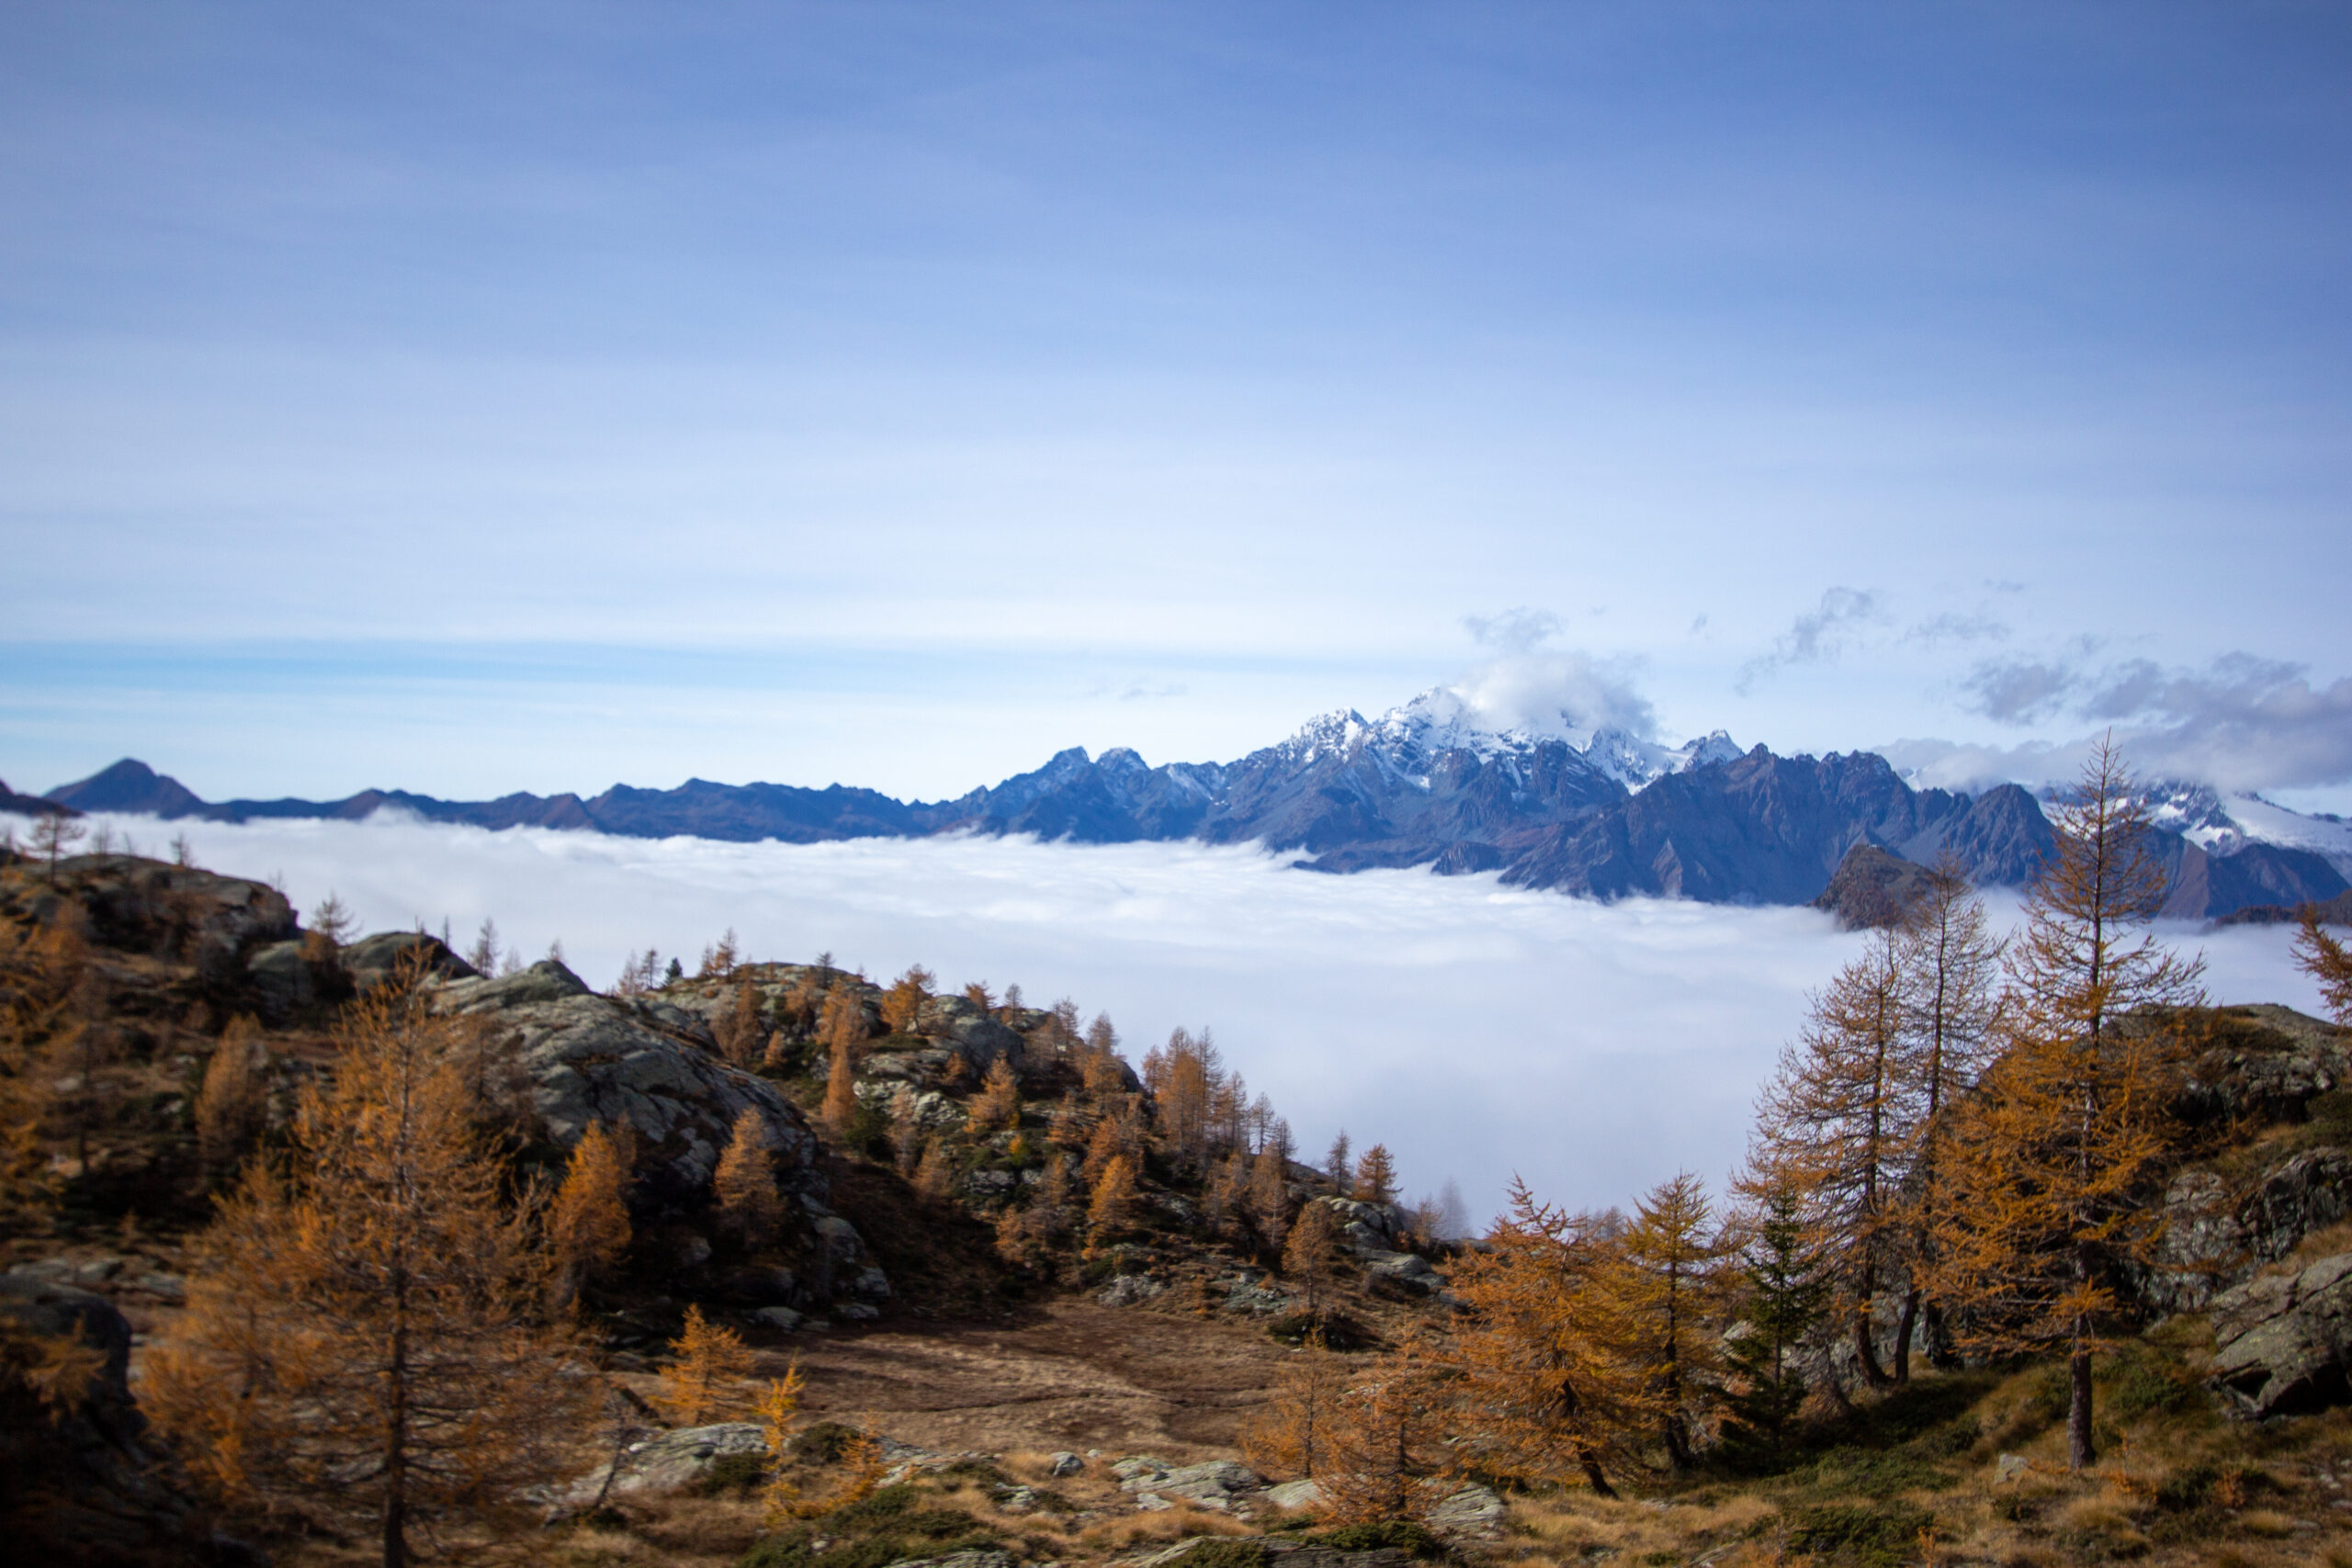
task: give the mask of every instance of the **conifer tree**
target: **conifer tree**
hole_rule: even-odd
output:
[[[1322,1292],[1333,1275],[1332,1253],[1338,1234],[1330,1205],[1319,1201],[1311,1201],[1303,1207],[1290,1229],[1283,1255],[1283,1274],[1305,1287],[1306,1310],[1311,1314],[1317,1311]]]
[[[1271,1474],[1312,1478],[1327,1472],[1331,1450],[1330,1429],[1340,1417],[1340,1402],[1351,1378],[1340,1358],[1329,1351],[1320,1329],[1309,1328],[1299,1348],[1277,1369],[1274,1389],[1266,1405],[1246,1423],[1241,1435],[1242,1455],[1254,1468]]]
[[[806,1382],[796,1363],[788,1366],[785,1378],[770,1380],[752,1406],[762,1427],[763,1440],[769,1453],[770,1475],[762,1494],[764,1524],[773,1529],[796,1513],[799,1499],[798,1490],[789,1478],[788,1468],[792,1422],[797,1415]]]
[[[1716,1401],[1723,1369],[1719,1343],[1724,1292],[1722,1240],[1711,1231],[1712,1209],[1700,1179],[1685,1171],[1658,1184],[1636,1201],[1634,1217],[1619,1239],[1609,1278],[1629,1348],[1645,1381],[1659,1438],[1673,1469],[1687,1472],[1694,1461],[1695,1441]]]
[[[208,1179],[218,1184],[232,1175],[260,1133],[266,1106],[266,1055],[257,1021],[243,1015],[232,1019],[223,1032],[209,1061],[194,1106],[199,1156]]]
[[[673,1360],[663,1369],[651,1401],[666,1420],[678,1428],[707,1425],[745,1406],[742,1385],[753,1366],[751,1353],[734,1329],[708,1323],[698,1304],[687,1306],[681,1335],[669,1343]]]
[[[86,830],[82,825],[73,820],[63,811],[52,810],[37,815],[29,835],[30,846],[34,854],[47,863],[48,879],[52,887],[57,886],[59,863],[65,853],[82,840]]]
[[[1865,1375],[1875,1385],[1892,1381],[1878,1358],[1871,1319],[1872,1302],[1900,1255],[1904,1235],[1896,1210],[1905,1163],[1917,1134],[1917,1103],[1906,1071],[1902,951],[1894,933],[1881,931],[1862,956],[1845,966],[1815,1001],[1800,1041],[1784,1050],[1775,1076],[1759,1095],[1756,1143],[1750,1156],[1760,1185],[1804,1194],[1811,1245],[1832,1262],[1833,1275]]]
[[[1247,1202],[1251,1227],[1260,1243],[1261,1256],[1275,1255],[1283,1246],[1288,1230],[1290,1209],[1284,1158],[1280,1146],[1270,1142],[1252,1161]]]
[[[1396,1178],[1393,1158],[1383,1144],[1376,1144],[1366,1151],[1354,1174],[1352,1195],[1361,1201],[1381,1204],[1394,1203],[1396,1194]]]
[[[1009,1055],[1000,1055],[990,1064],[980,1092],[972,1098],[967,1114],[973,1132],[984,1133],[1019,1126],[1021,1109],[1019,1082]]]
[[[1336,1136],[1326,1156],[1325,1171],[1336,1193],[1345,1196],[1352,1190],[1354,1176],[1351,1156],[1351,1145],[1347,1134],[1343,1128]]]
[[[910,966],[884,995],[880,1007],[882,1023],[891,1032],[905,1032],[917,1021],[922,1003],[929,998],[936,978],[920,964]]]
[[[1600,1497],[1615,1497],[1607,1469],[1632,1461],[1633,1445],[1647,1407],[1642,1381],[1620,1348],[1628,1338],[1616,1294],[1604,1287],[1613,1241],[1596,1222],[1537,1201],[1523,1183],[1513,1179],[1506,1213],[1487,1235],[1486,1247],[1466,1252],[1454,1269],[1451,1286],[1466,1308],[1455,1352],[1462,1387],[1456,1404],[1456,1439],[1467,1459],[1482,1470],[1531,1485],[1565,1484],[1580,1476]]]
[[[633,1239],[633,1229],[626,1201],[628,1161],[622,1141],[611,1135],[602,1122],[592,1122],[574,1146],[550,1208],[549,1233],[556,1266],[555,1301],[558,1307],[568,1306],[586,1281],[620,1261]]]
[[[738,985],[729,1010],[720,1018],[713,1032],[722,1056],[731,1064],[749,1072],[759,1062],[766,1036],[758,992],[748,978]]]
[[[504,1171],[476,1125],[462,1073],[449,1060],[447,1025],[425,1011],[416,993],[421,964],[367,994],[345,1017],[333,1081],[303,1091],[291,1131],[291,1179],[282,1184],[254,1163],[198,1244],[187,1308],[150,1363],[141,1399],[198,1478],[230,1499],[373,1509],[385,1568],[403,1568],[412,1529],[447,1514],[485,1508],[562,1472],[567,1442],[590,1395],[587,1372],[563,1337],[535,1321],[548,1286],[530,1189],[518,1209],[503,1200]]]
[[[1330,1458],[1317,1480],[1330,1518],[1343,1524],[1419,1517],[1440,1500],[1449,1487],[1442,1478],[1453,1459],[1445,1445],[1440,1391],[1441,1370],[1428,1345],[1416,1334],[1408,1333],[1399,1346],[1351,1377],[1340,1398],[1339,1417],[1329,1427]]]
[[[2071,803],[2053,814],[2057,853],[2028,892],[2025,924],[2007,950],[2011,1000],[2005,1024],[2006,1049],[1968,1101],[1937,1173],[1946,1193],[1938,1207],[1937,1281],[1966,1313],[1962,1342],[1998,1354],[2064,1349],[2069,1363],[2068,1462],[2078,1471],[2095,1459],[2092,1364],[2119,1310],[2116,1274],[2151,1255],[2163,1214],[2143,1193],[2170,1153],[2170,1102],[2189,1049],[2179,1010],[2201,1002],[2201,960],[2182,961],[2146,930],[2165,894],[2166,874],[2147,848],[2147,811],[2110,740],[2092,754]]]
[[[1781,1460],[1809,1389],[1795,1358],[1796,1346],[1821,1317],[1826,1292],[1819,1277],[1819,1261],[1809,1249],[1799,1198],[1793,1190],[1781,1186],[1763,1192],[1740,1255],[1740,1332],[1728,1340],[1727,1360],[1737,1384],[1729,1395],[1729,1442],[1734,1450],[1770,1466]]]
[[[1973,1087],[1993,1055],[2003,1004],[1998,981],[2003,943],[1991,933],[1984,906],[1956,858],[1947,852],[1928,873],[1925,894],[1897,934],[1903,999],[1908,1142],[1900,1247],[1910,1273],[1894,1335],[1894,1376],[1904,1380],[1933,1260],[1937,1195],[1943,1190],[1934,1174],[1941,1146],[1951,1134],[1951,1108]],[[1940,1325],[1934,1303],[1928,1303],[1931,1325]],[[1940,1349],[1945,1337],[1939,1326],[1936,1339]]]
[[[860,1108],[856,1094],[852,1044],[845,1039],[837,1039],[832,1044],[827,1087],[820,1114],[838,1139],[847,1141]]]
[[[927,1141],[914,1174],[912,1184],[917,1193],[927,1199],[943,1201],[953,1195],[956,1184],[956,1169],[945,1140],[934,1137]]]
[[[1087,1215],[1091,1238],[1097,1245],[1125,1225],[1137,1197],[1135,1164],[1121,1153],[1109,1159],[1093,1187]]]
[[[2294,949],[2299,966],[2317,981],[2325,1003],[2338,1024],[2352,1028],[2352,954],[2341,941],[2329,933],[2323,925],[2317,908],[2307,905],[2301,912],[2300,928]]]
[[[729,1142],[714,1172],[714,1192],[723,1224],[747,1247],[756,1248],[771,1239],[783,1218],[783,1201],[777,1188],[765,1122],[756,1109],[746,1106],[734,1122]]]

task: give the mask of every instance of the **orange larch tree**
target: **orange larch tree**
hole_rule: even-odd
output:
[[[2201,1003],[2201,960],[2182,961],[2146,930],[2165,894],[2166,874],[2147,848],[2147,810],[2111,741],[2094,752],[2071,802],[2054,813],[2057,854],[2029,891],[2024,926],[2007,951],[2012,998],[2003,1029],[2006,1049],[1968,1100],[1936,1175],[1945,1192],[1938,1205],[1936,1280],[1964,1314],[1961,1341],[1989,1352],[2064,1351],[2070,1370],[2069,1462],[2078,1470],[2095,1459],[2092,1370],[2118,1312],[2117,1270],[2149,1255],[2161,1233],[2162,1211],[2145,1193],[2173,1152],[2172,1099],[2190,1050],[2181,1010]]]

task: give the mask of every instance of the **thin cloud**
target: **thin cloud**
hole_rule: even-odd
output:
[[[875,840],[795,846],[446,828],[379,818],[364,822],[180,823],[204,864],[266,877],[277,872],[300,908],[336,891],[371,930],[448,923],[461,945],[487,914],[529,956],[560,937],[572,967],[601,987],[634,950],[694,955],[730,927],[752,956],[805,960],[824,950],[879,978],[922,961],[949,984],[1016,982],[1039,1004],[1066,994],[1113,1017],[1135,1056],[1176,1026],[1213,1028],[1228,1058],[1292,1120],[1303,1145],[1318,1151],[1339,1128],[1389,1145],[1414,1195],[1457,1179],[1482,1223],[1515,1170],[1546,1197],[1579,1205],[1618,1203],[1682,1167],[1722,1177],[1743,1154],[1753,1093],[1818,988],[1859,942],[1814,911],[1635,900],[1609,905],[1413,871],[1310,875],[1254,849],[1186,843],[1085,847],[996,839]],[[2288,958],[2286,931],[2240,936],[2212,983],[2224,999],[2317,1000]],[[111,818],[151,847],[165,828],[149,819]]]
[[[1735,688],[1745,695],[1760,681],[1787,666],[1823,662],[1843,651],[1853,629],[1879,619],[1880,598],[1876,592],[1836,585],[1825,592],[1816,608],[1795,617],[1789,631],[1779,637],[1771,652],[1750,660],[1744,665]]]
[[[1964,706],[1997,722],[2022,727],[2045,723],[2064,714],[2114,736],[2143,775],[2207,783],[2228,791],[2324,786],[2352,782],[2352,678],[2315,686],[2305,667],[2238,651],[2199,668],[2165,667],[2146,660],[2129,660],[2096,671],[2062,659],[1986,661],[1963,681]],[[2062,740],[2038,739],[2010,747],[1908,739],[1885,750],[1889,759],[1930,782],[1961,788],[2009,778],[2035,784],[2072,775],[2090,744],[2090,735]]]
[[[1563,625],[1558,616],[1552,612],[1521,606],[1490,616],[1473,615],[1462,617],[1462,624],[1478,645],[1494,649],[1505,655],[1529,652],[1559,633]]]

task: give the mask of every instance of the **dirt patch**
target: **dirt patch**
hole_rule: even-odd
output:
[[[807,1381],[803,1411],[934,1450],[1003,1451],[1101,1449],[1111,1454],[1149,1451],[1174,1460],[1232,1450],[1243,1419],[1266,1399],[1273,1369],[1288,1352],[1254,1325],[1067,1299],[1038,1306],[1018,1324],[937,1325],[798,1337],[789,1349],[768,1352],[775,1370],[796,1358]]]

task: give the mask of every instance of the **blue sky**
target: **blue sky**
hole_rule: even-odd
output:
[[[1939,777],[2030,773],[2110,722],[2160,765],[2338,810],[2352,805],[2352,682],[2342,626],[2350,558],[2352,17],[2318,6],[82,6],[0,11],[0,778],[40,789],[136,753],[211,796],[397,785],[458,795],[752,777],[943,795],[1034,764],[1066,744],[1228,759],[1332,706],[1380,709],[1497,658],[1614,682],[1672,739],[1719,727],[1784,750],[1885,746]]]

